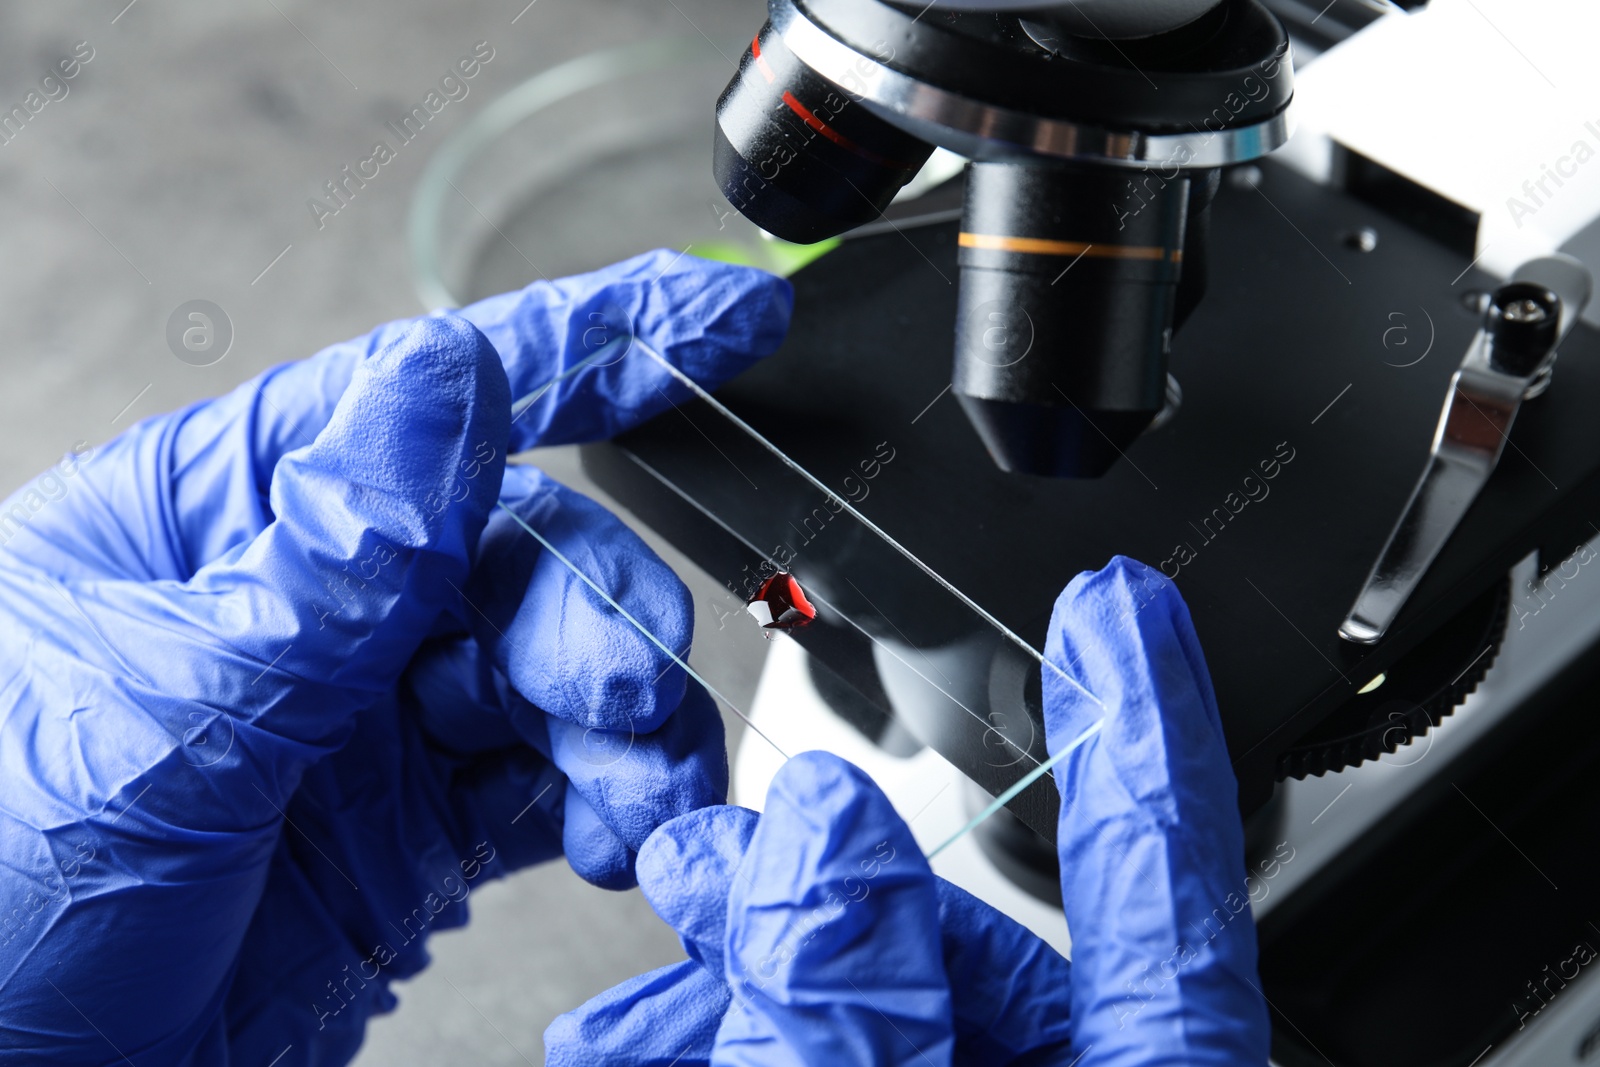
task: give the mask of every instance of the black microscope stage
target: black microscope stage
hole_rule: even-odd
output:
[[[1370,649],[1344,643],[1336,632],[1421,472],[1448,383],[1479,323],[1477,296],[1496,282],[1467,264],[1471,254],[1422,234],[1372,206],[1267,161],[1256,183],[1228,174],[1213,208],[1208,294],[1173,342],[1170,370],[1183,390],[1177,417],[1138,440],[1104,478],[1082,481],[1037,478],[998,471],[949,392],[958,223],[900,226],[853,238],[797,273],[794,324],[781,351],[717,392],[716,397],[931,569],[1039,650],[1055,597],[1074,575],[1126,554],[1172,575],[1190,608],[1210,667],[1246,812],[1261,806],[1277,779],[1351,763],[1383,717],[1436,716],[1487,668],[1506,612],[1505,573],[1532,549],[1558,561],[1597,531],[1588,523],[1600,485],[1600,338],[1582,323],[1564,344],[1551,389],[1521,412],[1500,466],[1384,640]],[[794,636],[881,716],[892,718],[995,794],[1034,765],[1007,748],[1044,758],[1037,667],[960,602],[703,402],[694,401],[620,438],[584,449],[584,464],[596,481],[743,600],[765,555],[824,599],[817,621]],[[1037,781],[1009,805],[1025,824],[1053,840],[1058,799],[1052,783]],[[1392,692],[1355,695],[1382,671]]]

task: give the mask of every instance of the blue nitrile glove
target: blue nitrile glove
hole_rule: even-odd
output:
[[[342,1065],[355,1053],[367,1017],[395,1004],[387,986],[426,964],[425,935],[466,921],[466,894],[489,878],[563,853],[582,876],[604,886],[631,885],[633,855],[659,822],[723,798],[727,771],[719,716],[706,694],[495,505],[500,498],[681,655],[693,623],[688,595],[671,571],[607,511],[528,468],[505,468],[507,452],[603,437],[657,413],[687,394],[656,362],[610,341],[629,330],[707,386],[727,379],[776,347],[788,323],[789,286],[760,272],[656,252],[595,273],[494,298],[464,310],[395,324],[268,373],[224,397],[149,421],[49,472],[0,506],[0,1064],[265,1064]],[[511,403],[585,360],[586,364],[513,418]]]
[[[1066,994],[1072,976],[1069,963],[1019,924],[933,874],[907,827],[875,784],[855,767],[828,753],[800,753],[779,769],[761,815],[736,807],[707,808],[664,823],[639,853],[639,881],[652,906],[679,934],[692,960],[638,978],[555,1020],[544,1036],[550,1067],[602,1062],[612,1065],[723,1064],[1025,1065],[1067,1063],[1071,1035]]]
[[[1098,572],[1079,574],[1057,601],[1044,654],[1078,684],[1045,667],[1043,674],[1047,742],[1052,753],[1103,716],[1105,728],[1054,768],[1062,799],[1057,839],[1066,919],[1073,934],[1075,1047],[1088,1065],[1258,1065],[1267,1063],[1270,1026],[1256,968],[1256,939],[1246,891],[1243,828],[1237,813],[1237,788],[1207,667],[1187,608],[1173,583],[1154,568],[1119,556]]]
[[[1052,753],[1105,716],[1105,727],[1055,767],[1063,801],[1059,835],[1067,918],[1074,937],[1074,968],[1012,921],[942,880],[932,878],[899,818],[860,773],[830,756],[800,755],[780,769],[762,817],[733,808],[709,808],[665,823],[640,852],[640,882],[653,907],[681,936],[692,960],[608,992],[556,1021],[545,1035],[551,1065],[603,1060],[610,1064],[727,1064],[864,1063],[1121,1065],[1266,1064],[1269,1030],[1255,975],[1255,934],[1245,894],[1243,844],[1231,770],[1203,657],[1181,597],[1160,573],[1119,557],[1103,570],[1078,576],[1058,601],[1046,656],[1104,703],[1104,709],[1053,670],[1045,669],[1046,720]],[[804,931],[817,901],[845,893],[848,877],[868,895],[787,956],[785,924]],[[903,876],[880,884],[856,869],[878,840],[890,843]],[[931,878],[938,897],[943,963],[927,957],[933,934],[924,891]]]

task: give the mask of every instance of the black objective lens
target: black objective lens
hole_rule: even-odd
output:
[[[715,177],[723,193],[739,212],[773,235],[795,243],[815,243],[877,218],[898,190],[916,174],[933,149],[866,111],[843,90],[812,72],[789,51],[767,24],[758,34],[718,103],[713,160]]]
[[[1096,477],[1105,472],[1162,409],[1166,393],[1166,365],[1180,273],[1190,179],[1176,167],[1144,171],[1041,162],[976,162],[970,165],[959,254],[961,270],[953,390],[995,461],[1003,470],[1060,477]]]

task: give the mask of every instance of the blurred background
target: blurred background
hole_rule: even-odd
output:
[[[0,391],[0,479],[5,495],[81,441],[101,443],[141,419],[226,391],[272,365],[301,358],[389,319],[603,264],[652,247],[697,248],[765,264],[783,251],[759,246],[723,202],[710,176],[712,105],[765,8],[758,0],[462,0],[449,3],[152,0],[63,0],[0,8],[0,110],[28,109],[0,147],[0,218],[11,254],[0,296],[5,388]],[[472,892],[470,926],[432,937],[433,967],[397,989],[401,1008],[371,1025],[360,1065],[542,1064],[541,1032],[552,1018],[622,979],[683,957],[675,938],[637,894],[594,890],[557,862]],[[728,697],[747,707],[761,661],[728,654],[716,624],[718,590],[657,539],[645,534],[695,591],[697,663],[717,659]],[[168,319],[190,301],[209,301],[213,332],[188,349],[169,339]],[[58,100],[27,99],[60,58],[89,56]],[[555,71],[500,107],[501,133],[474,146],[469,126],[512,89]],[[592,493],[570,454],[537,457],[558,478]],[[350,180],[374,152],[380,140],[394,151],[373,178]],[[586,66],[564,62],[609,51]],[[471,79],[455,65],[478,59]]]

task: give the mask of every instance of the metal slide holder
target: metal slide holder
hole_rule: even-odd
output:
[[[1578,261],[1566,256],[1549,256],[1525,263],[1489,299],[1482,322],[1451,382],[1423,473],[1339,631],[1342,639],[1368,646],[1380,641],[1497,466],[1521,404],[1542,394],[1550,384],[1558,347],[1580,315],[1591,294],[1591,275]]]

